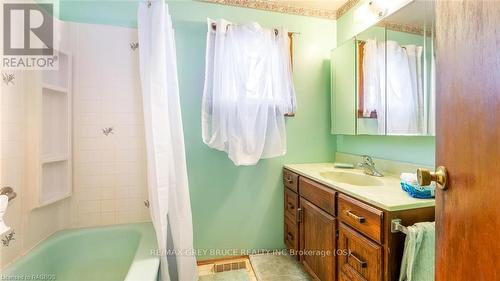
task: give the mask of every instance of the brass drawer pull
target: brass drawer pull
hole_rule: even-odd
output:
[[[354,255],[353,253],[349,253],[349,257],[352,257],[361,267],[362,268],[366,268],[367,266],[367,262],[363,261],[359,258]]]
[[[347,215],[357,221],[362,224],[363,223],[365,222],[365,218],[361,216],[358,216],[353,213],[349,210],[347,210],[346,213]]]
[[[298,208],[297,210],[297,214],[296,217],[297,223],[301,223],[302,221],[302,208]]]
[[[287,205],[288,205],[288,209],[293,210],[295,209],[294,205],[292,203],[288,202]]]
[[[291,176],[287,176],[289,177],[286,177],[285,181],[286,179],[286,182],[291,183],[293,183],[293,180]]]

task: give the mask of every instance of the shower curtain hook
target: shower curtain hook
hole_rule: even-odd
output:
[[[147,7],[150,8],[152,3],[151,0],[147,0],[146,3],[147,1]]]

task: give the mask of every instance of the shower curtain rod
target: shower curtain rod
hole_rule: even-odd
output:
[[[363,43],[366,43],[366,41],[361,39],[356,39],[357,43],[359,44]],[[406,50],[407,48],[404,46],[400,46],[401,48]]]
[[[217,27],[217,24],[216,23],[212,23],[211,26],[213,31],[216,31]],[[274,28],[275,35],[278,35],[278,29]],[[287,32],[290,34],[301,34],[298,32]],[[227,27],[226,28],[227,30]]]

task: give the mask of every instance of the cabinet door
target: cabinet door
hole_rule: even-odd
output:
[[[334,281],[336,273],[335,251],[336,245],[336,221],[334,217],[320,209],[305,199],[301,198],[300,203],[301,212],[300,219],[300,238],[301,260],[308,272],[316,278],[322,281]]]

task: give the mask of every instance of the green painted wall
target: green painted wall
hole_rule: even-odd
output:
[[[428,166],[434,166],[435,150],[435,137],[418,137],[376,136],[360,135],[356,136],[340,135],[337,138],[337,151],[339,152],[357,154],[361,155],[366,154],[377,158],[421,164]]]
[[[333,21],[241,8],[189,1],[174,1],[169,4],[175,30],[183,123],[184,128],[195,236],[195,247],[199,249],[254,249],[283,247],[283,189],[281,181],[282,163],[315,162],[332,161],[337,139],[330,134],[330,80],[329,55],[336,43],[336,27]],[[250,167],[235,167],[224,153],[210,149],[202,143],[200,114],[203,85],[206,30],[206,17],[223,18],[237,22],[257,21],[265,26],[285,26],[291,31],[300,33],[294,41],[294,77],[298,103],[297,117],[287,119],[288,154],[283,157],[261,161],[258,165]],[[63,1],[60,6],[60,16],[63,20],[90,23],[108,24],[135,27],[137,2],[101,1]],[[218,254],[209,254],[199,259],[214,257]]]
[[[370,136],[362,135],[356,136],[338,135],[336,151],[340,152],[358,154],[365,154],[380,158],[392,160],[408,162],[433,166],[435,162],[435,137],[422,136],[417,137],[395,136]],[[366,24],[356,24],[354,21],[353,10],[364,2],[360,0],[360,3],[348,11],[341,17],[337,21],[337,43],[341,44],[367,28]]]

